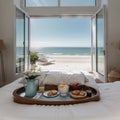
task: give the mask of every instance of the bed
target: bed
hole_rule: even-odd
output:
[[[120,120],[120,82],[108,83],[101,83],[97,84],[98,90],[99,88],[101,98],[100,101],[95,102],[91,102],[79,104],[69,105],[52,106],[38,105],[30,105],[20,104],[13,102],[13,94],[12,96],[13,91],[19,87],[22,87],[23,85],[19,83],[21,79],[17,79],[17,80],[1,88],[0,89],[0,120],[68,120],[66,119],[73,120]]]

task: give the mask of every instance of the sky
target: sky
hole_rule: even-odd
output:
[[[31,28],[31,47],[90,47],[91,45],[91,18],[36,18],[31,18],[30,22]]]

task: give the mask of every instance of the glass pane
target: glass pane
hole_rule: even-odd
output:
[[[104,75],[104,68],[105,70],[104,63],[104,21],[103,10],[99,12],[96,17],[97,17],[97,19],[96,23],[97,21],[96,26],[97,24],[96,28],[97,26],[97,71],[102,74]]]
[[[26,6],[29,7],[41,7],[44,6],[42,7],[47,6],[58,6],[58,0],[26,0]]]
[[[25,22],[25,70],[27,70],[29,66],[29,19],[30,18],[26,17]]]
[[[96,71],[96,20],[94,16],[92,19],[92,65],[93,71]]]
[[[16,10],[16,73],[19,73],[23,71],[24,69],[24,44],[23,46],[24,38],[24,14],[20,11],[17,9]]]
[[[61,6],[95,6],[96,0],[61,0]]]

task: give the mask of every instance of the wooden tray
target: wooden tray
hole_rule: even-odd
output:
[[[91,87],[83,85],[82,85],[78,88],[76,89],[82,90],[86,90],[84,91],[90,90],[92,91],[92,95],[89,97],[88,95],[86,98],[80,99],[75,99],[71,97],[70,97],[69,93],[66,97],[63,97],[59,95],[57,97],[53,98],[47,98],[42,95],[41,96],[39,99],[30,98],[24,97],[26,96],[21,96],[21,94],[23,94],[25,90],[25,88],[23,87],[19,88],[15,90],[14,90],[13,94],[14,102],[22,104],[31,104],[46,105],[62,105],[75,104],[87,102],[94,101],[99,101],[100,99],[100,92],[97,90]],[[45,90],[57,89],[57,86],[53,85],[45,85]],[[69,91],[73,90],[72,89],[70,86]]]

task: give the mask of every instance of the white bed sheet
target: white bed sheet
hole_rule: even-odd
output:
[[[120,82],[98,84],[98,87],[100,91],[101,96],[101,100],[96,102],[91,102],[79,104],[69,105],[52,106],[38,105],[29,105],[14,103],[13,100],[12,92],[17,88],[22,86],[22,84],[19,84],[20,79],[19,79],[14,82],[1,88],[0,89],[0,120],[120,120]]]

